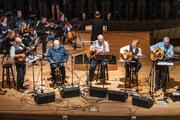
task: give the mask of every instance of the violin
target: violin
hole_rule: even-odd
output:
[[[32,33],[34,30],[34,28],[28,28],[23,31],[27,33]]]

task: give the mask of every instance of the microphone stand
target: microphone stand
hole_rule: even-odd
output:
[[[42,67],[43,61],[42,63],[43,59],[44,58],[39,59],[41,60],[41,93],[44,93],[43,86],[44,86],[43,83],[43,71]]]
[[[34,91],[28,92],[32,94],[32,96],[34,96],[38,93],[37,92],[35,89],[35,78],[34,67],[35,61],[33,61],[32,63],[32,67],[33,81],[33,90]],[[35,57],[35,53],[36,52],[32,51],[32,59],[36,58]]]
[[[71,56],[71,64],[72,74],[72,78],[71,85],[74,86],[74,76],[73,78],[74,72],[74,66],[73,62],[74,64],[74,59],[72,55]]]

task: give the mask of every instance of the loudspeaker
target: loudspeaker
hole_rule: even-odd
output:
[[[127,100],[128,96],[129,95],[125,92],[117,91],[109,90],[108,93],[108,98],[109,100],[118,101],[125,102]]]
[[[148,108],[152,107],[153,103],[154,104],[153,100],[145,97],[137,96],[133,96],[132,99],[132,103],[133,105],[145,108]]]
[[[92,87],[91,85],[89,93],[90,91],[89,95],[90,93],[90,96],[103,98],[107,96],[107,89],[106,88]]]
[[[171,94],[171,99],[174,101],[172,102],[180,101],[180,92],[174,92],[172,93]]]
[[[34,96],[34,99],[37,104],[41,104],[53,102],[55,101],[55,92],[51,92],[49,93],[44,93],[36,94],[38,95]]]
[[[80,95],[80,88],[78,87],[72,87],[70,88],[66,88],[62,89],[62,91],[60,93],[63,99],[64,98],[75,97]]]

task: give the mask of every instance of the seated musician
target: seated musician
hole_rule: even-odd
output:
[[[142,66],[140,62],[139,63],[139,59],[142,55],[141,48],[138,47],[139,41],[138,39],[134,39],[131,44],[132,45],[123,46],[125,47],[120,48],[120,55],[121,55],[123,60],[125,60],[125,66],[127,77],[129,77],[130,73],[129,68],[130,66],[134,66],[135,68],[136,73],[138,73],[138,72]]]
[[[4,53],[6,53],[10,50],[8,49],[6,48],[9,48],[9,42],[7,41],[8,33],[11,31],[8,25],[7,17],[6,16],[2,16],[0,22],[1,23],[0,26],[0,51]]]
[[[22,11],[21,10],[17,10],[16,12],[17,16],[16,15],[14,23],[14,27],[15,31],[17,29],[19,29],[21,22],[25,21],[24,20],[23,16],[22,15]]]
[[[62,29],[63,31],[63,36],[62,43],[65,43],[66,38],[68,42],[71,43],[72,43],[72,41],[76,39],[76,35],[75,31],[72,31],[73,26],[69,23],[68,23],[64,25]]]
[[[154,54],[155,56],[161,58],[158,60],[157,58],[157,62],[161,60],[170,61],[174,54],[173,45],[170,44],[170,38],[168,37],[164,37],[163,40],[163,42],[160,42],[156,44],[151,46],[150,49]],[[167,79],[168,67],[167,65],[156,65],[155,68],[156,73],[155,74],[155,86],[154,91],[156,91],[160,89],[161,82],[160,84],[161,81],[162,83],[162,92],[166,92]],[[160,50],[164,51],[164,53],[160,52]]]
[[[100,72],[100,79],[103,79],[105,76],[105,67],[107,66],[107,62],[109,61],[105,60],[96,60],[96,55],[100,54],[104,54],[109,53],[109,45],[107,41],[105,41],[104,36],[101,34],[100,33],[97,37],[97,40],[93,42],[94,43],[90,46],[91,62],[90,69],[88,79],[86,82],[87,85],[90,85],[93,80],[94,74],[97,64],[100,64],[101,65],[100,69],[101,67]]]
[[[10,32],[10,29],[7,22],[8,22],[8,18],[6,16],[2,16],[1,19],[0,23],[1,21],[0,27],[1,37],[6,36],[8,32],[9,30]]]
[[[17,74],[17,90],[20,92],[25,92],[23,91],[27,88],[23,86],[24,82],[25,72],[26,74],[26,68],[25,59],[22,58],[25,58],[25,54],[24,54],[21,52],[25,49],[25,45],[22,43],[22,39],[20,37],[16,37],[15,39],[15,43],[11,46],[10,50],[10,54],[11,58],[13,58],[15,62]]]
[[[37,35],[34,29],[29,27],[25,22],[21,22],[19,29],[19,33],[23,38],[23,44],[27,47],[29,47],[37,37]]]
[[[63,86],[65,81],[65,77],[66,75],[64,63],[68,60],[68,54],[64,46],[61,46],[59,40],[54,40],[53,42],[53,46],[48,49],[48,52],[47,57],[51,67],[51,73],[54,87],[55,87],[60,84],[58,83],[61,82],[62,87]],[[61,75],[61,81],[59,81],[56,79],[56,73],[55,73],[57,69],[60,71]]]

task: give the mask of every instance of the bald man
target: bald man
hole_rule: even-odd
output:
[[[93,80],[94,74],[97,64],[100,64],[101,67],[100,72],[100,79],[104,79],[102,78],[105,77],[105,70],[104,70],[107,65],[107,60],[96,60],[96,57],[95,59],[94,55],[103,54],[109,53],[109,45],[107,41],[105,41],[104,36],[101,34],[100,33],[97,37],[97,40],[93,42],[94,43],[90,46],[91,60],[91,64],[88,78],[86,82],[87,85],[91,85],[90,84]]]
[[[162,92],[166,92],[167,78],[168,70],[168,66],[161,65],[160,67],[160,65],[156,65],[155,68],[156,73],[155,74],[155,86],[154,90],[155,92],[160,89],[161,81],[162,83]],[[154,54],[157,54],[158,52],[157,53],[155,49],[158,48],[161,50],[162,50],[166,53],[165,54],[163,58],[162,61],[168,61],[172,59],[170,58],[172,58],[174,54],[173,45],[170,44],[170,39],[169,37],[165,37],[164,36],[163,41],[151,46],[150,49]],[[159,60],[155,62],[161,61]]]
[[[60,45],[60,44],[59,40],[54,40],[53,42],[53,46],[48,49],[48,53],[47,55],[48,61],[50,64],[51,70],[52,80],[54,88],[56,88],[58,86],[62,85],[64,86],[66,71],[65,73],[65,68],[64,63],[67,62],[68,58],[68,53],[64,46]],[[61,74],[60,77],[61,75],[60,82],[56,75],[56,71],[59,70]]]
[[[26,74],[25,56],[26,58],[25,54],[22,53],[23,50],[26,49],[24,44],[22,43],[22,39],[20,37],[16,37],[15,39],[15,43],[11,46],[10,50],[10,54],[11,58],[13,58],[15,62],[17,74],[17,90],[20,92],[24,92],[25,88],[26,90],[27,88],[23,86],[24,82],[25,72]],[[20,59],[22,60],[19,60]]]

